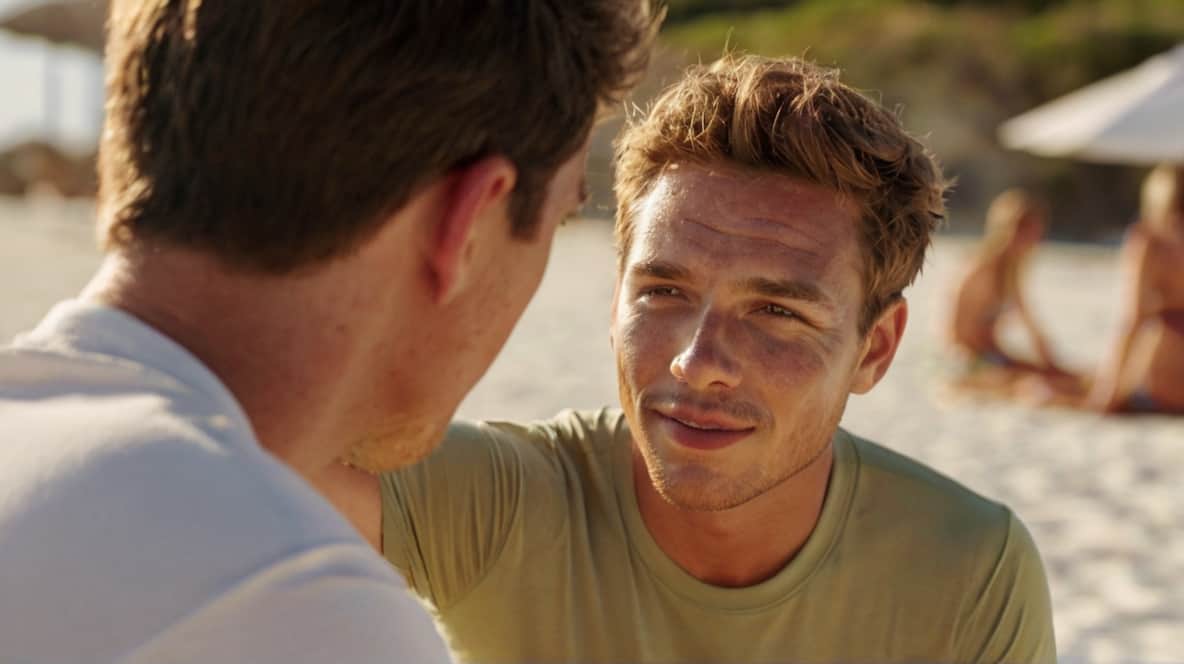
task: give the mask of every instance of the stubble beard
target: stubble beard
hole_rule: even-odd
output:
[[[771,464],[754,461],[737,476],[728,476],[706,465],[687,462],[667,462],[660,451],[649,441],[637,440],[650,480],[658,494],[671,505],[687,511],[718,512],[739,507],[765,494],[792,479],[816,462],[829,449],[846,405],[845,398],[833,412],[815,425],[791,434],[793,441],[767,441],[763,444],[785,445],[792,456],[786,463]]]
[[[342,462],[365,472],[376,475],[401,469],[415,464],[430,454],[440,442],[442,434],[439,426],[423,421],[401,421],[390,425],[381,433],[373,433],[362,437],[353,443],[342,458]]]

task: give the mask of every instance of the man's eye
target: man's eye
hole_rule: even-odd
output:
[[[795,312],[775,304],[766,304],[760,311],[779,317],[792,318],[800,318]]]
[[[644,298],[651,297],[669,297],[681,295],[681,293],[677,288],[669,286],[658,286],[645,288],[640,291],[639,296]]]

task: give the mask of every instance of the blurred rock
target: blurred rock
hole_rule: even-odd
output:
[[[15,145],[0,152],[0,194],[17,196],[45,192],[65,198],[80,198],[93,197],[97,190],[97,178],[95,170],[95,155],[72,155],[46,142],[33,140]]]

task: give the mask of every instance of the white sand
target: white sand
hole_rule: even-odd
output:
[[[1160,417],[1109,419],[1078,413],[1028,410],[1004,404],[953,403],[940,397],[941,346],[937,331],[950,281],[966,249],[965,241],[942,239],[921,281],[908,293],[913,313],[901,352],[884,382],[867,396],[852,399],[843,425],[928,463],[978,491],[1010,505],[1030,527],[1043,553],[1053,592],[1059,648],[1064,662],[1184,662],[1184,489],[1184,419]],[[495,366],[462,407],[462,416],[486,418],[545,418],[566,407],[597,407],[616,402],[615,371],[607,335],[614,266],[607,223],[582,221],[560,231],[549,271],[536,299]],[[60,209],[47,204],[34,213],[0,204],[0,338],[32,325],[54,301],[77,291],[97,262],[83,208]],[[1112,252],[1093,248],[1052,246],[1034,264],[1031,295],[1040,317],[1068,363],[1089,367],[1104,347],[1114,326],[1115,294]]]

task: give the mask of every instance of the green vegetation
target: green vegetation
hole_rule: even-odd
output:
[[[782,8],[797,3],[793,0],[670,0],[668,4],[667,25],[683,23],[705,15],[724,12],[739,12],[770,8]]]
[[[1184,0],[805,0],[774,2],[755,0],[672,0],[664,39],[670,56],[662,60],[671,70],[680,63],[714,60],[725,48],[768,55],[805,55],[818,62],[842,68],[845,80],[901,109],[906,123],[929,143],[960,182],[951,202],[960,225],[974,225],[990,197],[1007,186],[1024,185],[1049,197],[1054,209],[1054,230],[1062,237],[1105,237],[1133,214],[1140,169],[1034,158],[1005,151],[995,142],[995,129],[1001,121],[1066,92],[1129,67],[1184,40]],[[669,80],[672,70],[658,76]]]

